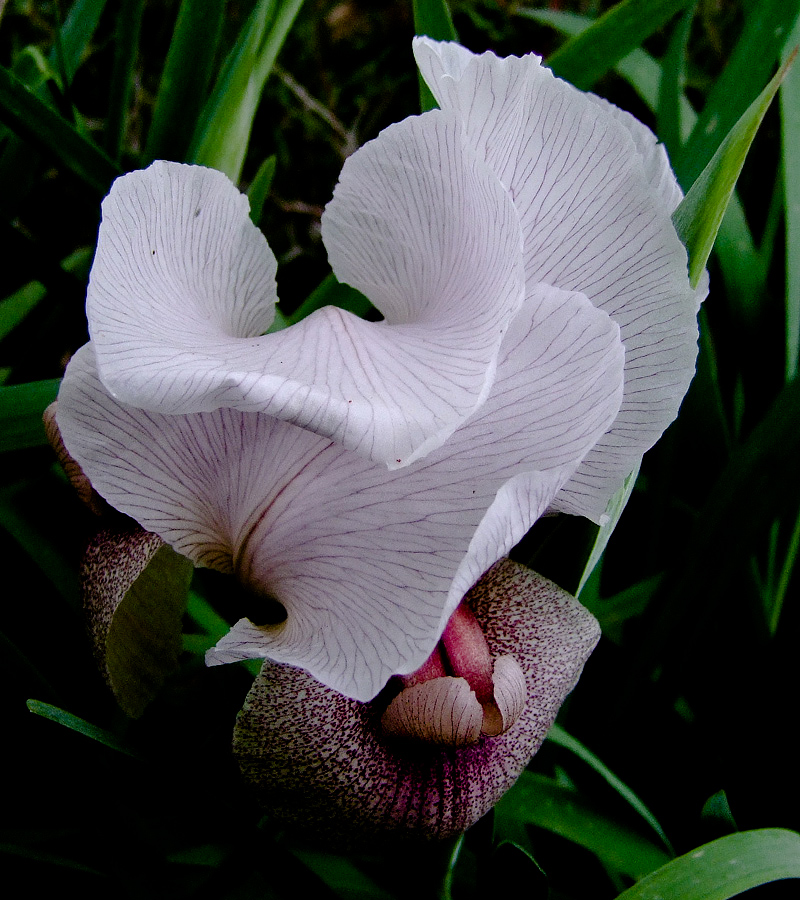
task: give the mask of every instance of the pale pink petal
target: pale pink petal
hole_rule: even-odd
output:
[[[571,691],[600,634],[596,621],[578,602],[549,581],[505,559],[485,575],[467,598],[485,631],[491,652],[497,656],[512,655],[523,668],[527,691],[526,702],[516,723],[501,737],[483,737],[471,746],[445,748],[386,736],[380,725],[381,712],[391,697],[389,691],[367,704],[348,699],[325,687],[300,669],[266,662],[251,690],[234,731],[234,750],[243,773],[273,821],[344,844],[403,835],[439,839],[462,833],[487,812],[513,784],[542,742],[567,694]]]
[[[120,401],[155,412],[177,414],[211,411],[223,407],[266,413],[326,436],[374,461],[398,468],[435,449],[482,402],[491,385],[501,337],[524,298],[519,217],[493,172],[464,143],[454,118],[439,114],[394,125],[347,160],[340,184],[324,216],[323,231],[337,275],[365,292],[385,316],[384,323],[367,322],[339,309],[325,308],[292,328],[264,336],[273,314],[275,261],[260,233],[249,220],[246,200],[222,174],[206,169],[162,162],[118,180],[103,207],[103,220],[87,303],[87,312],[102,382]]]
[[[199,564],[235,572],[246,586],[276,598],[288,611],[284,623],[260,628],[243,623],[211,653],[210,662],[260,655],[299,665],[336,690],[365,701],[376,695],[391,674],[413,672],[429,655],[454,607],[485,570],[510,549],[549,505],[579,461],[615,416],[620,399],[623,356],[616,326],[583,297],[545,288],[532,293],[503,342],[494,389],[481,409],[444,446],[405,470],[391,472],[304,430],[263,415],[227,410],[183,416],[163,416],[120,404],[105,392],[95,373],[91,346],[81,350],[70,364],[60,394],[58,420],[65,443],[101,495]]]
[[[492,53],[474,56],[463,49],[417,37],[414,47],[420,70],[443,109],[457,114],[469,141],[506,186],[521,216],[527,283],[543,281],[566,290],[581,292],[619,324],[626,353],[625,395],[616,423],[591,452],[556,507],[600,520],[608,500],[645,451],[652,446],[675,415],[695,369],[698,297],[688,283],[685,252],[669,219],[678,195],[661,151],[630,118],[556,78],[534,57],[499,59]]]

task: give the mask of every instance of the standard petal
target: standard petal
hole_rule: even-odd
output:
[[[467,599],[485,630],[490,650],[497,656],[511,654],[519,662],[526,678],[527,700],[519,718],[506,734],[493,738],[482,737],[474,746],[442,748],[385,736],[379,720],[389,698],[380,697],[368,705],[348,699],[318,683],[306,673],[291,667],[266,663],[250,691],[234,731],[234,751],[244,775],[256,791],[257,798],[275,821],[343,844],[378,838],[415,837],[441,839],[462,833],[488,811],[512,785],[540,745],[566,695],[571,691],[600,634],[596,621],[577,601],[547,580],[505,559],[482,578]]]
[[[508,189],[522,219],[526,276],[529,283],[543,281],[567,290],[580,291],[618,322],[626,352],[626,391],[616,423],[589,454],[569,490],[562,493],[558,508],[600,519],[611,494],[675,416],[693,374],[696,355],[698,297],[688,283],[685,252],[669,219],[679,196],[673,179],[667,172],[663,153],[628,116],[554,78],[537,57],[499,59],[490,52],[477,57],[460,48],[418,37],[413,47],[421,72],[443,109],[458,114],[467,138]]]
[[[623,354],[616,325],[583,297],[544,287],[531,294],[502,345],[495,385],[482,408],[439,449],[406,470],[391,472],[313,434],[266,416],[226,410],[187,416],[162,416],[121,405],[107,394],[94,373],[91,347],[83,349],[70,364],[60,395],[58,419],[66,445],[103,497],[198,563],[235,572],[244,584],[281,602],[288,613],[282,624],[258,628],[245,621],[217,646],[217,661],[259,655],[301,666],[332,688],[363,701],[374,697],[392,674],[413,672],[429,656],[452,610],[483,572],[510,549],[551,502],[577,464],[616,415],[621,393]]]
[[[439,113],[394,125],[347,160],[339,187],[324,217],[323,232],[337,275],[367,293],[386,318],[382,323],[369,323],[339,309],[324,309],[290,329],[264,336],[275,302],[275,262],[262,236],[249,220],[246,201],[222,175],[208,170],[163,162],[118,180],[103,207],[103,221],[86,309],[101,378],[110,392],[128,404],[159,413],[184,414],[226,408],[266,413],[326,436],[372,460],[398,468],[435,449],[482,402],[491,385],[501,337],[524,298],[520,227],[515,208],[492,172],[464,143],[455,119]]]

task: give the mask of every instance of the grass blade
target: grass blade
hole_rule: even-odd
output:
[[[588,89],[620,60],[630,52],[641,45],[644,40],[664,25],[678,12],[688,5],[691,0],[623,0],[599,18],[587,29],[569,40],[550,56],[547,63],[559,77],[564,78],[584,90]],[[519,14],[525,14],[526,10],[519,10]]]
[[[545,829],[568,839],[591,851],[605,865],[613,870],[638,879],[669,862],[670,856],[662,848],[629,827],[614,820],[592,807],[575,791],[545,776],[525,771],[512,790],[503,797],[495,809],[495,823],[502,839],[508,839],[525,845],[524,825],[533,825]]]
[[[12,130],[44,151],[55,156],[97,193],[101,196],[107,194],[112,182],[121,172],[117,165],[98,147],[81,134],[75,127],[66,121],[54,110],[28,90],[8,69],[0,67],[0,117]]]
[[[225,5],[224,0],[183,0],[179,11],[158,92],[153,118],[148,135],[143,161],[145,165],[156,159],[167,159],[181,161],[185,158],[197,120],[207,96],[220,36]]]
[[[679,181],[685,189],[693,184],[736,123],[755,100],[768,79],[789,32],[797,18],[800,0],[764,0],[756,4],[749,4],[750,13],[741,36],[723,72],[708,95],[704,108],[688,141],[673,164]]]
[[[111,733],[83,719],[57,707],[39,700],[31,699],[27,701],[27,708],[33,713],[48,719],[86,736],[110,748],[136,759],[141,760],[141,756],[124,742],[118,739]]]
[[[763,829],[732,834],[705,845],[670,862],[618,896],[617,900],[725,900],[759,885],[786,878],[800,878],[800,835],[784,829]]]
[[[672,846],[656,818],[634,792],[617,776],[594,754],[580,742],[558,725],[554,724],[546,737],[557,745],[572,752],[599,774],[650,826],[656,833],[662,841],[670,854],[674,854]]]
[[[190,160],[195,163],[219,169],[235,182],[239,181],[255,115],[265,83],[290,28],[303,4],[303,0],[261,0],[247,21],[234,48],[230,53],[196,131],[189,154]]]
[[[696,287],[704,270],[723,217],[748,151],[762,120],[784,77],[791,62],[791,57],[734,125],[673,215],[673,221],[689,255],[689,271],[691,284]]]
[[[60,378],[25,384],[0,387],[0,452],[22,449],[29,447],[47,445],[42,418],[43,411],[57,396]]]
[[[109,114],[106,124],[104,147],[109,156],[118,162],[127,126],[127,117],[134,77],[134,71],[141,27],[144,0],[123,0],[117,17],[115,39],[115,56],[110,91]]]
[[[786,348],[785,375],[787,382],[797,375],[800,358],[800,68],[794,66],[787,74],[781,87],[780,96],[782,123],[782,145],[784,200],[786,231]],[[800,44],[800,20],[798,20],[786,45],[790,52]]]

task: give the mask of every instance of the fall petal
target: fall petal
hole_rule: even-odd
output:
[[[625,396],[617,419],[607,435],[599,440],[555,507],[600,520],[608,500],[644,452],[653,444],[674,417],[694,371],[697,333],[696,316],[699,299],[688,283],[685,252],[669,219],[679,195],[666,167],[663,152],[625,115],[556,78],[534,57],[499,59],[490,52],[477,57],[460,48],[417,37],[413,46],[421,72],[443,108],[458,114],[469,143],[482,155],[512,196],[522,222],[527,283],[543,281],[564,289],[581,292],[619,324],[626,353]]]
[[[188,560],[178,555],[156,535],[131,524],[100,532],[92,539],[83,558],[81,571],[82,591],[96,660],[105,679],[123,710],[132,717],[138,717],[160,688],[166,677],[176,669],[181,646],[182,621],[193,567]]]
[[[107,394],[94,371],[92,345],[82,349],[69,365],[60,394],[58,421],[67,447],[103,497],[198,563],[233,572],[252,590],[276,598],[288,611],[284,623],[259,628],[244,619],[210,654],[209,663],[256,656],[299,665],[336,690],[364,701],[374,697],[392,674],[413,672],[429,656],[452,610],[481,575],[525,534],[618,411],[624,357],[615,324],[581,296],[541,286],[528,299],[502,344],[494,387],[481,409],[438,450],[402,471],[391,472],[307,431],[266,416],[227,410],[183,416],[163,416],[123,405]]]
[[[125,403],[158,413],[185,414],[226,407],[269,414],[333,439],[360,454],[393,467],[405,465],[439,445],[479,405],[490,388],[502,334],[524,298],[519,220],[513,205],[492,172],[462,142],[460,130],[452,118],[439,114],[394,125],[350,158],[324,218],[323,232],[337,275],[367,293],[386,318],[384,323],[366,322],[342,310],[325,308],[290,329],[263,335],[274,315],[276,262],[263,237],[249,219],[246,200],[224,176],[213,170],[162,162],[117,180],[103,206],[103,221],[87,299],[87,311],[101,379],[109,392]]]
[[[385,702],[380,698],[366,704],[348,699],[327,688],[297,668],[266,662],[249,694],[234,731],[234,752],[245,777],[255,790],[257,798],[274,820],[345,844],[369,837],[420,837],[437,840],[463,832],[489,810],[511,786],[537,750],[600,635],[596,621],[579,603],[552,583],[506,559],[484,576],[468,597],[494,654],[513,654],[524,672],[528,699],[518,720],[507,733],[495,738],[483,737],[471,747],[443,748],[387,737],[379,723]]]

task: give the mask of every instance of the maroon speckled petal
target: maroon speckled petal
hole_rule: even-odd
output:
[[[380,729],[380,717],[388,699],[383,694],[368,704],[350,700],[320,684],[304,671],[266,661],[240,712],[234,734],[234,750],[243,774],[275,821],[345,844],[371,836],[410,836],[439,840],[463,832],[489,810],[512,785],[541,744],[567,694],[572,690],[600,633],[595,619],[572,597],[544,578],[511,561],[501,560],[487,573],[466,597],[484,629],[493,655],[513,654],[525,673],[528,695],[522,715],[511,729],[497,738],[482,737],[477,744],[463,748],[441,748],[402,739],[387,738]]]

